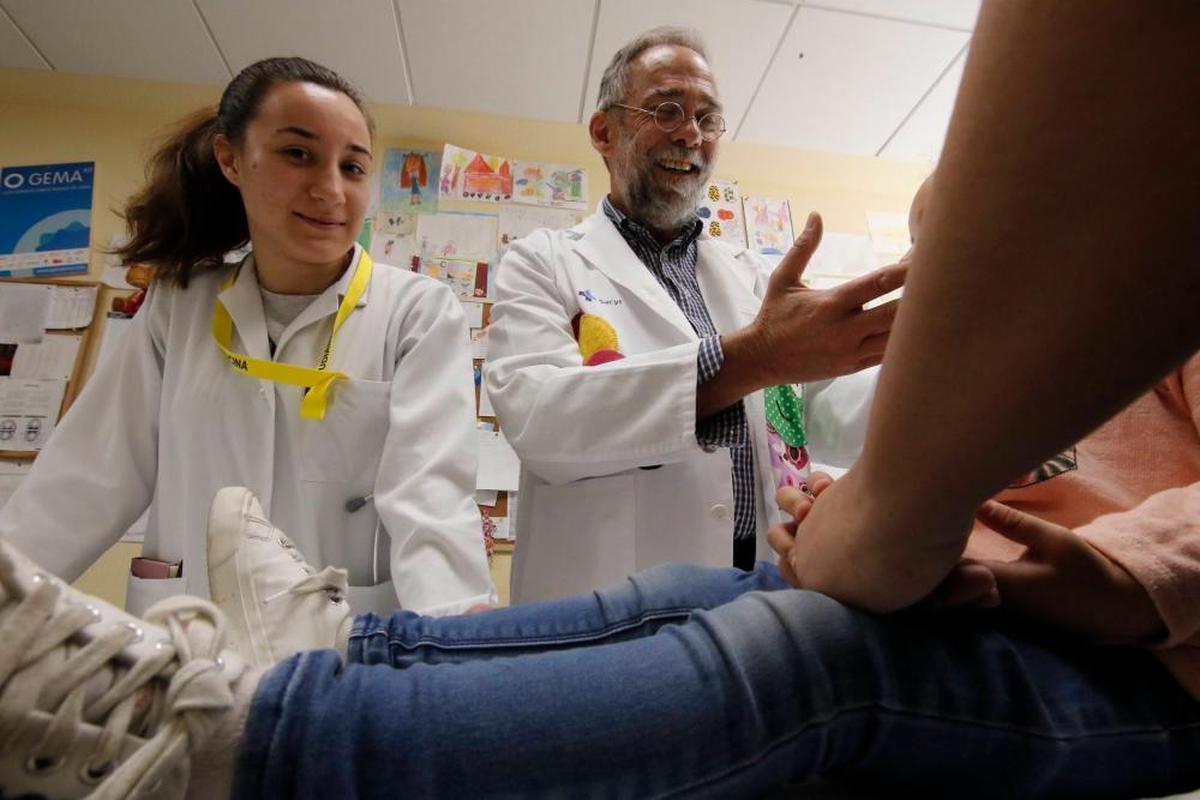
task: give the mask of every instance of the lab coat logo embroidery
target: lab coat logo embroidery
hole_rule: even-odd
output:
[[[604,305],[615,306],[620,305],[624,302],[618,298],[610,298],[608,299],[596,297],[589,289],[585,289],[578,292],[578,295],[587,301]]]
[[[585,366],[595,366],[624,358],[624,354],[619,351],[619,342],[616,330],[611,324],[598,315],[580,312],[572,320],[572,328]]]

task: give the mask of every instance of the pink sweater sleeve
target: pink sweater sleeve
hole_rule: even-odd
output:
[[[1147,591],[1162,617],[1168,632],[1166,640],[1156,643],[1158,647],[1170,647],[1183,643],[1200,645],[1200,482],[1159,492],[1129,511],[1105,515],[1076,530],[1079,534],[1128,571]]]

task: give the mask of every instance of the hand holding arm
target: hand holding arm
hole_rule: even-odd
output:
[[[768,531],[768,542],[779,557],[778,567],[785,579],[794,584],[798,583],[791,567],[790,554],[795,542],[795,536],[798,524],[806,517],[815,501],[835,480],[829,475],[820,471],[811,473],[806,491],[789,486],[778,489],[776,500],[780,508],[792,518],[788,521],[771,526]]]
[[[990,528],[1027,549],[1017,560],[966,562],[955,569],[938,590],[947,605],[974,605],[981,589],[987,593],[986,569],[1001,607],[1022,616],[1088,640],[1130,642],[1149,642],[1163,637],[1166,626],[1147,592],[1127,571],[1070,529],[1042,520],[991,500],[979,509],[977,518]]]

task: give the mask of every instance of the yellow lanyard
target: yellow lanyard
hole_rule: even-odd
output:
[[[355,307],[370,279],[373,263],[367,252],[363,249],[348,288],[336,315],[329,339],[315,368],[259,359],[231,350],[233,324],[231,316],[219,298],[215,302],[212,324],[213,335],[217,345],[234,369],[252,377],[307,388],[300,406],[301,417],[307,419],[323,419],[328,402],[328,390],[337,380],[349,378],[345,373],[327,371],[332,353],[335,335],[343,322]],[[233,285],[239,272],[235,271],[222,283],[221,292]]]

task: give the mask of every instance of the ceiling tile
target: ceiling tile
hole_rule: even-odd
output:
[[[413,83],[415,100],[419,105],[473,110],[506,115],[563,121],[577,121],[596,0],[510,0],[482,3],[477,0],[397,0]]]
[[[923,160],[936,163],[940,156],[964,67],[966,50],[964,49],[932,90],[879,153],[882,157],[912,160]]]
[[[32,69],[50,69],[7,15],[0,6],[0,67]]]
[[[937,28],[802,7],[737,136],[738,141],[874,155],[969,39],[969,34]]]
[[[724,114],[732,130],[741,120],[795,9],[787,4],[749,0],[654,0],[601,0],[600,9],[584,107],[584,120],[594,111],[602,72],[617,50],[641,32],[660,25],[674,25],[695,28],[703,37],[725,110]]]
[[[303,56],[331,68],[356,85],[371,101],[408,104],[410,96],[405,75],[398,28],[391,0],[353,0],[353,14],[347,10],[348,4],[319,0],[196,0],[222,52],[235,72],[262,58],[291,55]]]
[[[53,0],[4,0],[4,7],[56,70],[196,83],[223,83],[229,76],[195,8],[189,0]]]
[[[889,18],[950,27],[969,31],[973,30],[982,0],[815,0],[805,6],[849,11]]]

